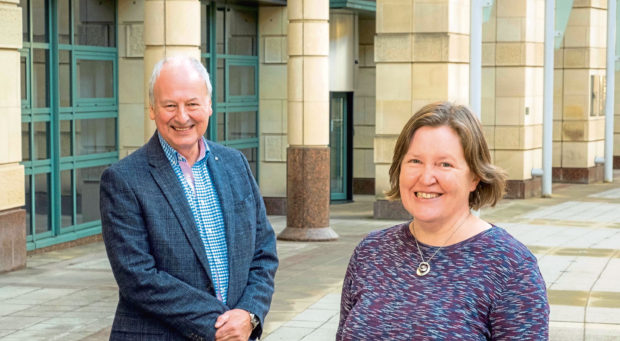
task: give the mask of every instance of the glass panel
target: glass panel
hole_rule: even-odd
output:
[[[48,0],[30,0],[32,9],[32,16],[33,42],[49,42],[48,31]]]
[[[244,149],[240,149],[240,151],[244,154],[248,161],[251,170],[256,180],[257,168],[257,148],[246,148]]]
[[[71,129],[71,125],[72,121],[62,120],[64,121],[60,121],[60,139],[61,157],[72,156]]]
[[[99,185],[101,174],[109,165],[95,167],[83,168],[75,170],[76,178],[76,194],[75,198],[76,202],[76,224],[79,224],[100,219],[99,202]]]
[[[255,89],[255,66],[236,66],[231,65],[229,68],[230,75],[228,80],[229,82],[229,96],[253,96],[256,94]]]
[[[226,20],[227,44],[228,49],[227,54],[234,55],[257,55],[256,40],[257,42],[257,13],[254,11],[249,11],[232,8],[226,12],[227,15]]]
[[[79,98],[109,98],[114,96],[113,89],[113,62],[110,60],[77,60],[77,67],[78,95]]]
[[[27,100],[27,83],[28,85],[27,78],[27,58],[23,55],[20,59],[20,63],[21,83],[21,99],[23,100]]]
[[[224,12],[225,8],[217,8],[216,15],[216,53],[221,54],[225,53],[224,44],[225,31],[224,28],[225,23]]]
[[[62,107],[71,107],[71,52],[64,50],[60,50],[58,55],[59,57],[59,83],[60,105]]]
[[[75,142],[77,155],[82,155],[98,153],[112,152],[116,150],[116,118],[105,118],[101,119],[93,119],[75,120]]]
[[[248,138],[252,138],[257,137],[256,117],[257,113],[254,111],[249,111],[243,112],[228,113],[228,133],[227,140],[243,139]]]
[[[20,0],[20,6],[22,9],[22,26],[23,38],[23,42],[29,42],[30,40],[29,19],[29,15],[28,0]]]
[[[330,107],[330,177],[331,193],[345,193],[343,167],[344,157],[343,153],[344,149],[345,128],[344,123],[344,98],[340,97],[332,97]]]
[[[217,75],[216,88],[217,101],[218,103],[222,103],[224,102],[225,95],[224,91],[225,87],[224,79],[225,81],[225,60],[223,59],[217,59]]]
[[[35,189],[34,193],[35,199],[35,233],[42,233],[50,230],[51,228],[49,221],[50,198],[49,193],[49,173],[35,174]]]
[[[26,175],[25,178],[25,196],[26,230],[26,234],[28,235],[32,235],[31,215],[32,209],[32,203],[31,198],[32,200],[31,183],[31,175]]]
[[[73,225],[73,210],[72,175],[72,170],[61,171],[61,227],[65,227]]]
[[[74,26],[74,44],[96,46],[115,47],[115,1],[85,0],[73,0]]]
[[[49,122],[33,122],[34,132],[34,142],[36,150],[36,159],[40,160],[49,159]]]
[[[30,123],[26,122],[22,122],[22,160],[25,161],[30,161],[31,159],[30,142]]]
[[[209,19],[209,13],[210,9],[208,5],[203,1],[201,3],[201,8],[200,12],[201,18],[201,53],[209,53],[209,37],[210,31],[209,22],[208,17]]]
[[[33,62],[32,68],[33,78],[32,87],[33,107],[49,107],[48,78],[48,74],[49,60],[48,51],[43,49],[32,49]]]
[[[225,126],[226,114],[221,112],[217,114],[217,141],[225,141],[226,139],[225,130]]]
[[[58,40],[60,44],[71,44],[71,35],[70,31],[71,21],[70,13],[69,0],[62,0],[57,2],[58,28]]]

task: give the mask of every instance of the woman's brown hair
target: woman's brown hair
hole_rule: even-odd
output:
[[[447,126],[451,128],[456,132],[460,139],[466,161],[472,173],[480,180],[475,190],[470,193],[469,200],[469,208],[478,209],[484,206],[493,206],[503,197],[506,184],[506,172],[492,164],[489,150],[478,120],[466,106],[458,105],[448,102],[437,102],[426,105],[413,115],[406,124],[398,137],[394,150],[394,154],[389,174],[391,188],[386,193],[388,199],[393,200],[400,199],[399,180],[402,161],[409,148],[410,143],[416,131],[420,128],[426,126],[434,127]]]

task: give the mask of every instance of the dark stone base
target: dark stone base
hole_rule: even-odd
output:
[[[279,234],[278,239],[307,241],[330,240],[337,239],[337,235],[329,226],[330,182],[330,147],[288,147],[287,155],[287,228]]]
[[[20,269],[26,267],[26,230],[25,209],[12,209],[0,212],[0,273]]]
[[[604,177],[604,165],[598,165],[588,168],[566,168],[554,167],[552,170],[552,180],[553,182],[586,184],[603,181]]]
[[[375,195],[375,178],[353,178],[352,185],[352,190],[353,194],[371,195]]]
[[[262,197],[266,208],[267,215],[287,215],[287,197]]]
[[[400,201],[377,200],[374,204],[373,217],[376,219],[404,220],[409,220],[413,218],[405,209]]]
[[[94,235],[70,241],[56,244],[45,247],[32,250],[27,252],[28,256],[52,251],[61,250],[82,245],[104,241],[101,234]]]
[[[620,156],[614,156],[613,159],[613,169],[620,169]]]
[[[541,196],[542,182],[542,177],[536,177],[532,179],[522,180],[507,180],[506,193],[504,198],[509,199],[524,199],[533,197],[537,197]]]

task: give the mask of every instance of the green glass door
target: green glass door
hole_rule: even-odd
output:
[[[351,166],[350,154],[351,140],[350,115],[352,94],[341,92],[330,92],[330,119],[329,123],[330,139],[330,197],[332,201],[338,201],[351,200]]]
[[[21,0],[23,29],[23,47],[21,51],[21,71],[22,151],[25,174],[27,249],[31,250],[99,233],[101,229],[98,198],[100,176],[104,169],[118,159],[117,119],[118,115],[116,24],[116,2],[83,0]]]
[[[214,92],[212,98],[213,114],[210,119],[207,137],[211,140],[240,150],[246,157],[256,179],[258,179],[259,134],[258,95],[258,13],[257,7],[218,3],[214,1],[201,1],[201,58],[211,77]]]

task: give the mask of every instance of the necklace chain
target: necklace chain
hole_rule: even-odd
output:
[[[424,276],[430,272],[430,262],[434,257],[448,242],[456,233],[464,223],[467,219],[471,213],[468,212],[466,216],[453,231],[443,244],[443,245],[439,246],[435,252],[431,256],[428,260],[424,260],[423,254],[420,248],[418,243],[418,239],[415,234],[415,230],[412,222],[412,232],[416,246],[422,261],[419,265],[416,273],[420,276]]]

